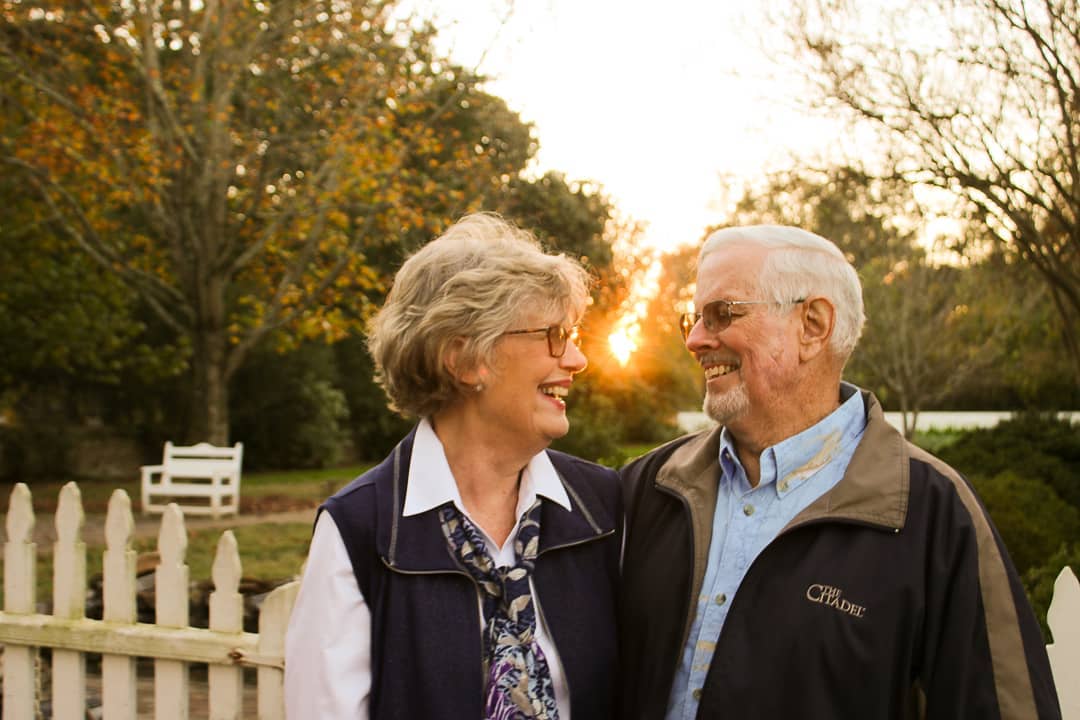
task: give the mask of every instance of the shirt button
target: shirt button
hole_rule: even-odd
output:
[[[744,515],[748,516],[748,517],[753,515],[755,510],[754,506],[751,504],[746,504],[743,508]]]
[[[721,606],[725,604],[726,600],[726,594],[721,593],[715,596],[715,603]]]
[[[702,694],[702,688],[693,689],[692,696],[695,701],[700,701]]]

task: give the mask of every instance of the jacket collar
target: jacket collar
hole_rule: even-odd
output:
[[[411,461],[417,433],[415,427],[398,445],[378,470],[375,481],[376,523],[376,545],[379,555],[388,566],[402,572],[464,572],[450,550],[441,529],[438,506],[408,516],[404,514],[405,500],[408,490]],[[614,530],[595,506],[590,506],[582,497],[591,497],[580,484],[587,479],[579,477],[574,467],[558,453],[547,454],[567,502],[566,507],[541,493],[541,532],[540,553],[559,547],[599,538]]]
[[[794,518],[791,525],[819,518],[845,519],[877,525],[893,531],[902,528],[906,519],[909,484],[909,445],[901,434],[886,421],[881,406],[871,393],[862,391],[867,417],[866,429],[840,482]],[[657,474],[656,484],[684,497],[690,506],[695,528],[695,543],[699,536],[698,525],[703,524],[706,530],[703,554],[707,551],[712,522],[711,509],[715,507],[719,474],[718,458],[722,429],[718,427],[701,433],[678,448]]]
[[[909,501],[910,447],[904,437],[886,421],[881,406],[871,393],[863,391],[863,397],[867,412],[867,426],[841,481],[832,489],[813,502],[793,519],[788,527],[823,518],[842,519],[879,526],[884,529],[898,531],[904,527]]]

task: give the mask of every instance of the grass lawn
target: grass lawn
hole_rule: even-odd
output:
[[[286,580],[298,575],[306,556],[312,528],[310,522],[245,525],[231,529],[238,544],[243,577],[267,581]],[[212,577],[211,569],[223,530],[188,530],[188,545],[186,557],[191,582],[209,581]],[[52,546],[38,547],[38,562],[36,573],[37,602],[51,601],[53,575]],[[104,545],[87,544],[87,581],[101,574]],[[139,554],[156,551],[157,542],[155,538],[138,538],[132,546]]]
[[[374,463],[365,463],[334,468],[243,473],[241,481],[241,514],[262,513],[316,506],[328,496],[370,467]],[[104,514],[113,491],[119,488],[127,492],[136,511],[140,496],[140,481],[138,475],[128,478],[77,478],[33,480],[28,482],[33,498],[35,513],[51,514],[55,512],[60,490],[68,480],[75,480],[78,484],[85,514]],[[10,495],[12,485],[0,485],[0,492]]]

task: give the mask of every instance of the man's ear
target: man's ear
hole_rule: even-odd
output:
[[[835,308],[831,301],[824,297],[819,296],[810,298],[803,302],[800,311],[801,315],[800,338],[800,359],[805,362],[826,351],[834,329],[835,321]]]

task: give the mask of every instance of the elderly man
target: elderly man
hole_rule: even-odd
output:
[[[909,443],[888,424],[875,397],[841,381],[842,368],[859,339],[864,319],[858,275],[833,243],[795,227],[755,226],[720,230],[708,237],[701,252],[694,312],[681,318],[686,344],[703,369],[706,385],[705,409],[720,427],[672,441],[622,470],[629,513],[621,604],[621,717],[676,720],[726,717],[775,719],[1058,718],[1060,714],[1043,640],[1014,568],[990,520],[969,485],[954,469]]]

